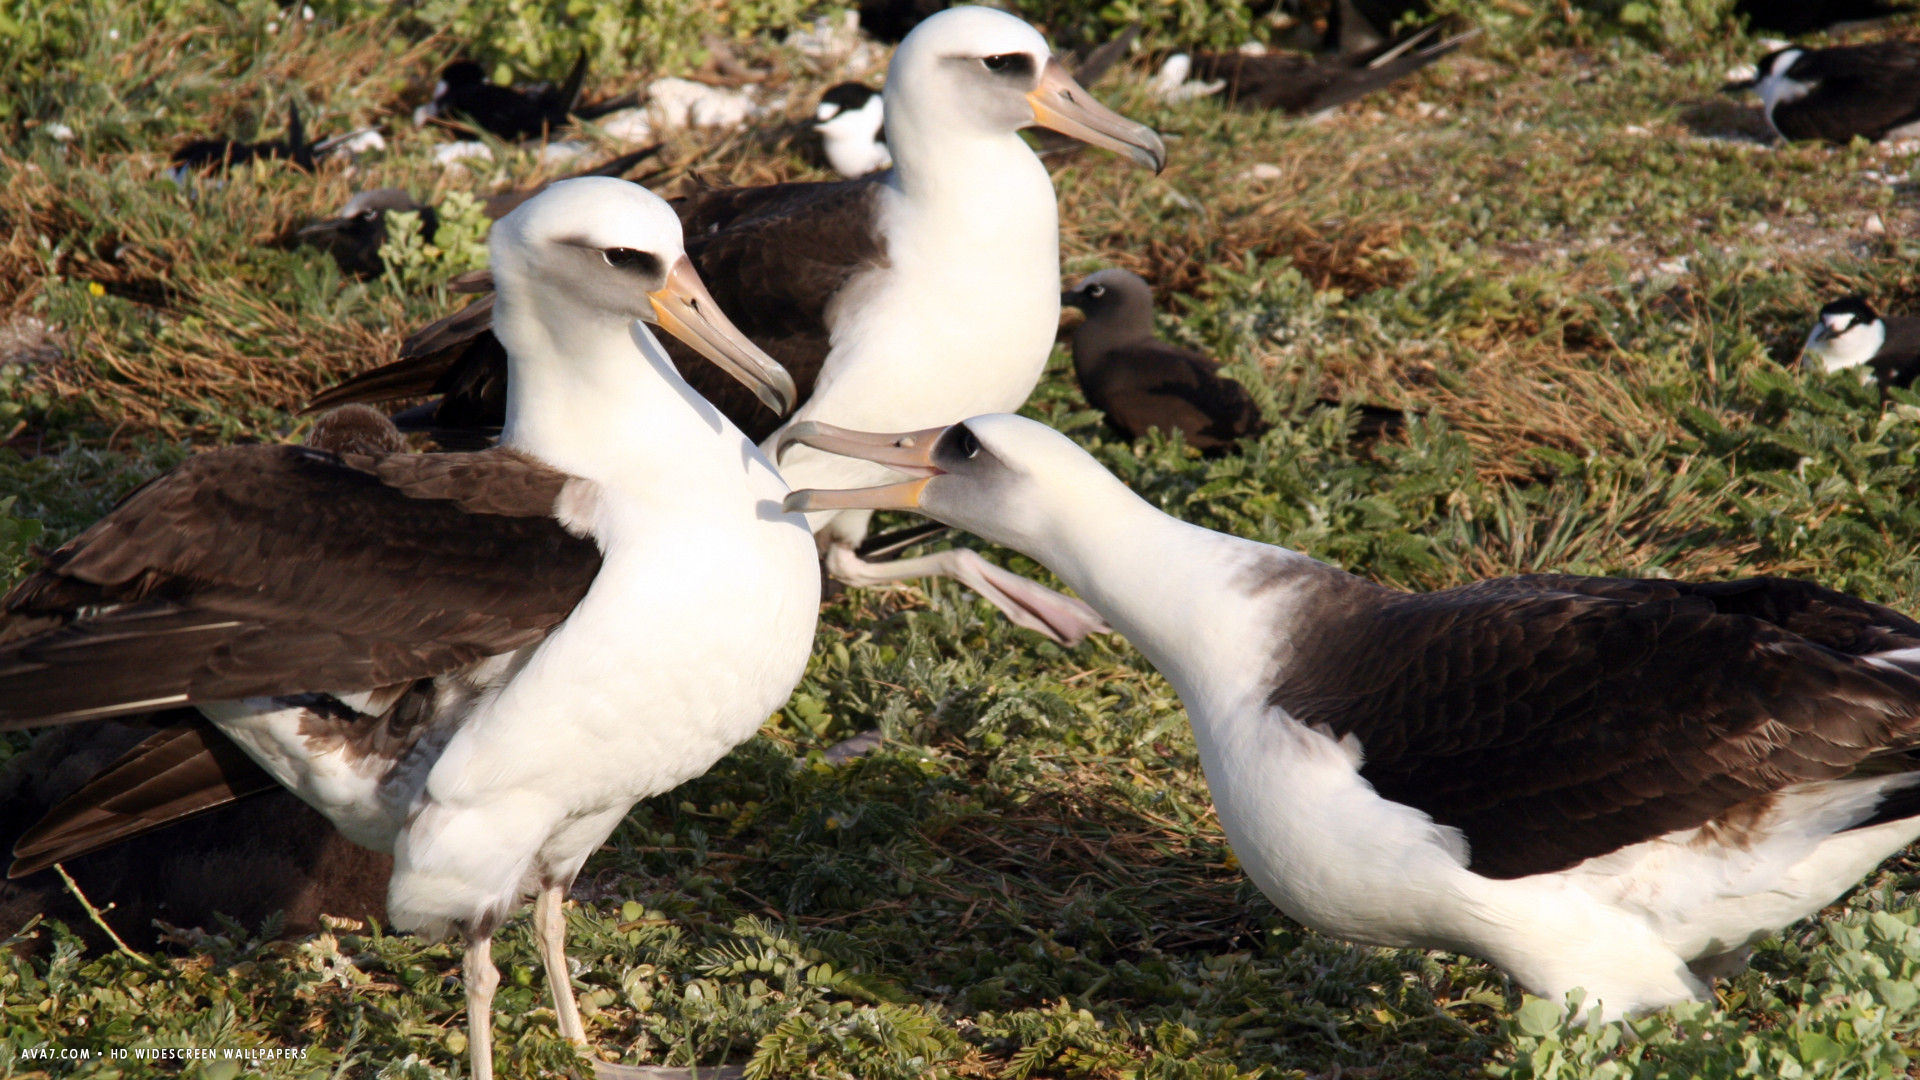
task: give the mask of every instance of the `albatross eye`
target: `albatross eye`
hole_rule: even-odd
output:
[[[618,247],[611,247],[603,250],[603,257],[608,265],[617,269],[653,274],[658,274],[662,266],[659,258],[649,253],[635,249]]]
[[[980,444],[973,432],[964,423],[954,426],[942,440],[941,446],[937,448],[942,456],[970,460],[977,456],[981,448]]]
[[[1033,69],[1031,57],[1018,53],[988,55],[981,60],[984,67],[989,71],[996,74],[1031,74]]]
[[[1103,297],[1106,292],[1105,286],[1101,284],[1094,284],[1088,287],[1087,292],[1089,297],[1097,299]]]

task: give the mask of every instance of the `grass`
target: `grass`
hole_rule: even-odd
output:
[[[1856,384],[1788,367],[1818,303],[1857,288],[1894,312],[1920,309],[1911,158],[1878,147],[1770,147],[1696,135],[1745,121],[1711,91],[1760,47],[1739,33],[1693,33],[1676,1],[1619,35],[1590,10],[1580,22],[1486,4],[1489,40],[1405,86],[1311,123],[1146,99],[1143,62],[1108,78],[1102,98],[1178,137],[1158,179],[1091,151],[1058,167],[1066,274],[1124,264],[1160,286],[1163,333],[1230,360],[1276,423],[1242,454],[1204,461],[1166,440],[1123,445],[1086,409],[1059,355],[1030,406],[1170,513],[1293,548],[1416,589],[1529,570],[1678,575],[1799,574],[1913,611],[1920,592],[1920,433]],[[848,594],[825,608],[812,668],[788,707],[709,775],[639,807],[588,866],[568,922],[595,1044],[634,1062],[748,1063],[754,1077],[1457,1078],[1478,1076],[1901,1075],[1917,1038],[1912,856],[1894,861],[1840,906],[1767,942],[1714,1008],[1653,1017],[1632,1039],[1571,1028],[1484,964],[1456,956],[1350,947],[1290,924],[1243,880],[1218,830],[1178,700],[1129,645],[1105,638],[1068,652],[1013,629],[969,593],[940,586]],[[364,185],[408,186],[419,196],[520,185],[547,175],[523,152],[464,179],[442,175],[404,116],[444,57],[466,46],[493,63],[550,75],[584,34],[558,7],[439,2],[404,16],[335,3],[306,25],[266,3],[87,5],[118,40],[46,19],[19,30],[0,117],[0,324],[41,320],[59,349],[0,372],[0,552],[8,580],[133,485],[200,446],[296,435],[289,411],[319,386],[390,357],[402,331],[447,309],[444,291],[342,279],[328,262],[277,242]],[[310,1056],[249,1065],[249,1076],[464,1076],[456,951],[358,924],[298,942],[233,925],[185,935],[150,968],[43,923],[30,931],[39,953],[0,965],[0,1076],[238,1076],[234,1063],[29,1062],[20,1048],[300,1047]],[[765,72],[777,115],[747,136],[673,135],[653,187],[817,177],[823,173],[785,128],[833,78],[757,31],[792,18],[790,6],[692,4],[628,66],[606,42],[589,94],[614,94],[703,61],[702,36],[718,33]],[[289,99],[322,131],[384,122],[391,151],[309,176],[270,167],[180,192],[158,175],[168,149],[192,135],[278,133]],[[558,1037],[524,923],[504,932],[498,1034],[506,1075],[563,1075],[582,1066]],[[1311,407],[1328,392],[1413,412],[1405,437],[1355,447],[1346,414]],[[875,727],[887,740],[871,757],[830,766],[824,748]],[[1195,12],[1176,4],[1148,32],[1157,45]]]

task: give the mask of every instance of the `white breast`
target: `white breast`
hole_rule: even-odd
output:
[[[1003,172],[985,172],[961,210],[946,204],[918,206],[890,188],[881,200],[889,265],[851,284],[837,305],[831,352],[813,392],[788,421],[815,420],[857,430],[900,431],[947,424],[984,413],[1015,411],[1024,404],[1045,368],[1059,321],[1058,222],[1053,190],[1044,168],[1023,145]],[[782,459],[781,473],[794,488],[856,486],[898,478],[882,466],[796,446]],[[771,448],[779,432],[762,445]]]
[[[434,931],[479,911],[506,912],[540,880],[568,878],[634,803],[697,776],[752,733],[779,707],[805,670],[818,603],[818,571],[813,543],[800,518],[777,510],[786,488],[762,457],[747,449],[766,496],[757,503],[737,499],[730,514],[709,509],[696,518],[662,521],[658,507],[608,491],[579,504],[605,548],[605,562],[591,589],[566,622],[534,650],[517,676],[474,714],[446,745],[398,843],[389,908],[396,925]]]

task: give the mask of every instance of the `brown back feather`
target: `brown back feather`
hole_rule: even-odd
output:
[[[1388,799],[1410,805],[1466,833],[1475,871],[1502,879],[1553,871],[1628,845],[1711,822],[1735,807],[1795,783],[1844,777],[1867,761],[1920,741],[1920,669],[1864,661],[1864,654],[1920,646],[1920,625],[1893,611],[1807,583],[1765,578],[1699,585],[1647,580],[1532,576],[1483,582],[1431,594],[1400,594],[1352,584],[1330,588],[1311,624],[1335,629],[1301,639],[1270,699],[1299,721],[1358,737],[1365,757],[1360,772]]]
[[[550,515],[566,476],[513,452],[339,457],[299,447],[255,446],[205,453],[139,489],[0,600],[0,728],[82,719],[172,704],[325,691],[371,690],[429,677],[537,641],[570,612],[598,572],[599,554],[593,542],[567,533]]]

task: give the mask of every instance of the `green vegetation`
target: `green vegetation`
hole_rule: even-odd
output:
[[[1707,0],[1577,4],[1462,3],[1488,38],[1409,84],[1315,123],[1148,100],[1143,58],[1100,85],[1104,100],[1179,137],[1160,178],[1086,151],[1058,168],[1067,274],[1124,264],[1161,288],[1164,333],[1231,360],[1277,423],[1243,454],[1201,461],[1176,442],[1116,443],[1057,362],[1030,406],[1170,513],[1293,547],[1395,585],[1423,588],[1523,570],[1701,576],[1788,572],[1920,611],[1920,427],[1852,381],[1789,367],[1818,304],[1857,288],[1891,311],[1920,312],[1912,157],[1879,147],[1772,147],[1696,134],[1750,131],[1754,117],[1713,90],[1760,49]],[[1291,925],[1243,880],[1218,830],[1179,703],[1135,651],[1111,638],[1066,651],[1012,628],[969,593],[937,584],[921,591],[853,592],[826,607],[812,670],[787,708],[710,775],[639,807],[587,869],[568,927],[593,1041],[628,1062],[745,1063],[753,1077],[1045,1078],[1901,1076],[1920,1036],[1913,860],[1896,861],[1836,909],[1767,943],[1715,1004],[1594,1031],[1563,1023],[1563,1004],[1524,1000],[1493,968],[1458,956],[1349,947]],[[397,241],[394,270],[363,283],[281,240],[367,185],[403,186],[435,202],[552,176],[521,150],[456,177],[432,165],[433,135],[405,123],[444,59],[463,49],[509,71],[556,77],[581,45],[594,50],[593,98],[706,64],[716,40],[764,72],[775,115],[746,136],[672,135],[651,187],[823,176],[779,120],[807,115],[817,90],[841,77],[778,45],[776,30],[823,9],[782,0],[647,5],[441,0],[400,8],[357,0],[317,3],[312,23],[266,0],[0,0],[0,331],[40,323],[42,347],[0,374],[0,576],[82,527],[132,485],[204,445],[297,435],[290,411],[317,388],[389,357],[403,331],[449,310],[441,278],[471,264],[471,223]],[[455,949],[344,923],[311,941],[276,942],[259,927],[227,926],[150,960],[83,951],[64,927],[32,927],[36,956],[0,956],[0,1076],[154,1076],[132,1060],[28,1062],[21,1048],[309,1047],[308,1058],[259,1064],[264,1076],[440,1077],[465,1074]],[[161,175],[168,151],[191,136],[279,134],[290,100],[320,133],[384,123],[391,150],[309,176],[272,164],[180,191]],[[497,1029],[504,1075],[563,1075],[582,1066],[556,1033],[530,934],[519,924],[503,933]],[[1145,17],[1149,46],[1275,28],[1211,4],[1119,2],[1094,10],[1026,3],[1064,36]],[[1356,447],[1349,414],[1312,406],[1323,393],[1409,409],[1405,436]],[[824,748],[877,727],[886,744],[866,759],[832,766]],[[182,1070],[212,1080],[240,1074],[218,1061]]]

